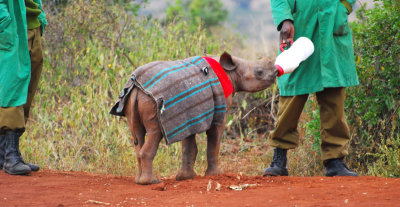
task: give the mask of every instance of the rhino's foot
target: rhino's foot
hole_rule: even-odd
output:
[[[136,175],[135,179],[135,183],[139,183],[140,178],[140,174],[139,174],[137,175]]]
[[[224,173],[221,171],[223,170],[221,170],[218,168],[214,168],[212,169],[208,169],[206,170],[205,175],[216,175]]]
[[[176,176],[176,179],[177,181],[182,180],[190,179],[194,178],[197,174],[192,170],[180,170]]]
[[[158,179],[154,176],[146,176],[148,177],[141,175],[143,176],[141,176],[136,180],[135,178],[135,183],[143,185],[147,185],[161,183],[162,181]]]

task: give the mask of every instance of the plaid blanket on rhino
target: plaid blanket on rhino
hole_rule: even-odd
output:
[[[219,125],[223,122],[226,111],[226,102],[223,90],[217,76],[207,61],[199,56],[186,59],[174,61],[158,61],[149,63],[136,69],[133,73],[121,92],[117,102],[110,111],[111,114],[119,116],[125,116],[124,109],[126,103],[133,88],[136,87],[153,98],[157,105],[157,110],[158,118],[162,132],[167,144],[171,144],[182,140],[190,135],[208,130],[213,125]]]

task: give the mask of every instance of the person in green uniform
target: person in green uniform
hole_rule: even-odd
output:
[[[37,88],[43,64],[43,54],[41,44],[41,36],[47,23],[43,9],[41,0],[0,0],[0,169],[7,173],[21,175],[28,174],[32,171],[39,171],[39,166],[29,163],[25,163],[21,156],[19,145],[19,141],[20,137],[25,130],[25,124],[29,116],[29,112],[34,95]]]
[[[325,176],[359,176],[354,172],[350,171],[344,163],[343,158],[347,155],[350,138],[350,132],[344,112],[345,87],[354,86],[359,84],[353,53],[352,38],[348,22],[348,17],[356,0],[271,0],[271,7],[274,22],[280,32],[280,44],[287,44],[303,36],[311,39],[315,47],[315,52],[292,73],[283,75],[277,79],[280,93],[276,126],[268,138],[268,144],[274,148],[273,160],[270,166],[264,171],[263,176],[288,176],[286,150],[295,148],[299,141],[299,134],[297,130],[298,121],[310,93],[315,93],[319,105],[321,126],[321,149],[323,163],[326,169]]]

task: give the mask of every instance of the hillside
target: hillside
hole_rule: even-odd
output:
[[[240,34],[244,37],[245,44],[247,44],[257,52],[267,52],[265,53],[273,52],[278,40],[279,34],[273,23],[269,0],[250,0],[246,1],[242,0],[222,0],[226,8],[229,12],[229,16],[225,26],[232,29]],[[141,15],[151,15],[156,18],[165,18],[165,9],[174,1],[160,0],[150,0],[140,12]],[[363,3],[367,3],[370,8],[373,4],[373,0],[358,0],[355,6],[355,10],[359,9]],[[354,11],[349,17],[350,21],[354,21],[356,19]]]

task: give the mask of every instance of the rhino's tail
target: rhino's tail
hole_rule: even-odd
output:
[[[132,134],[134,141],[135,146],[137,146],[139,142],[143,143],[144,135],[144,131],[140,119],[141,121],[140,116],[138,110],[138,103],[137,105],[138,99],[138,88],[133,88],[133,89],[129,95],[129,97],[125,107],[124,112],[127,118],[128,125]]]

